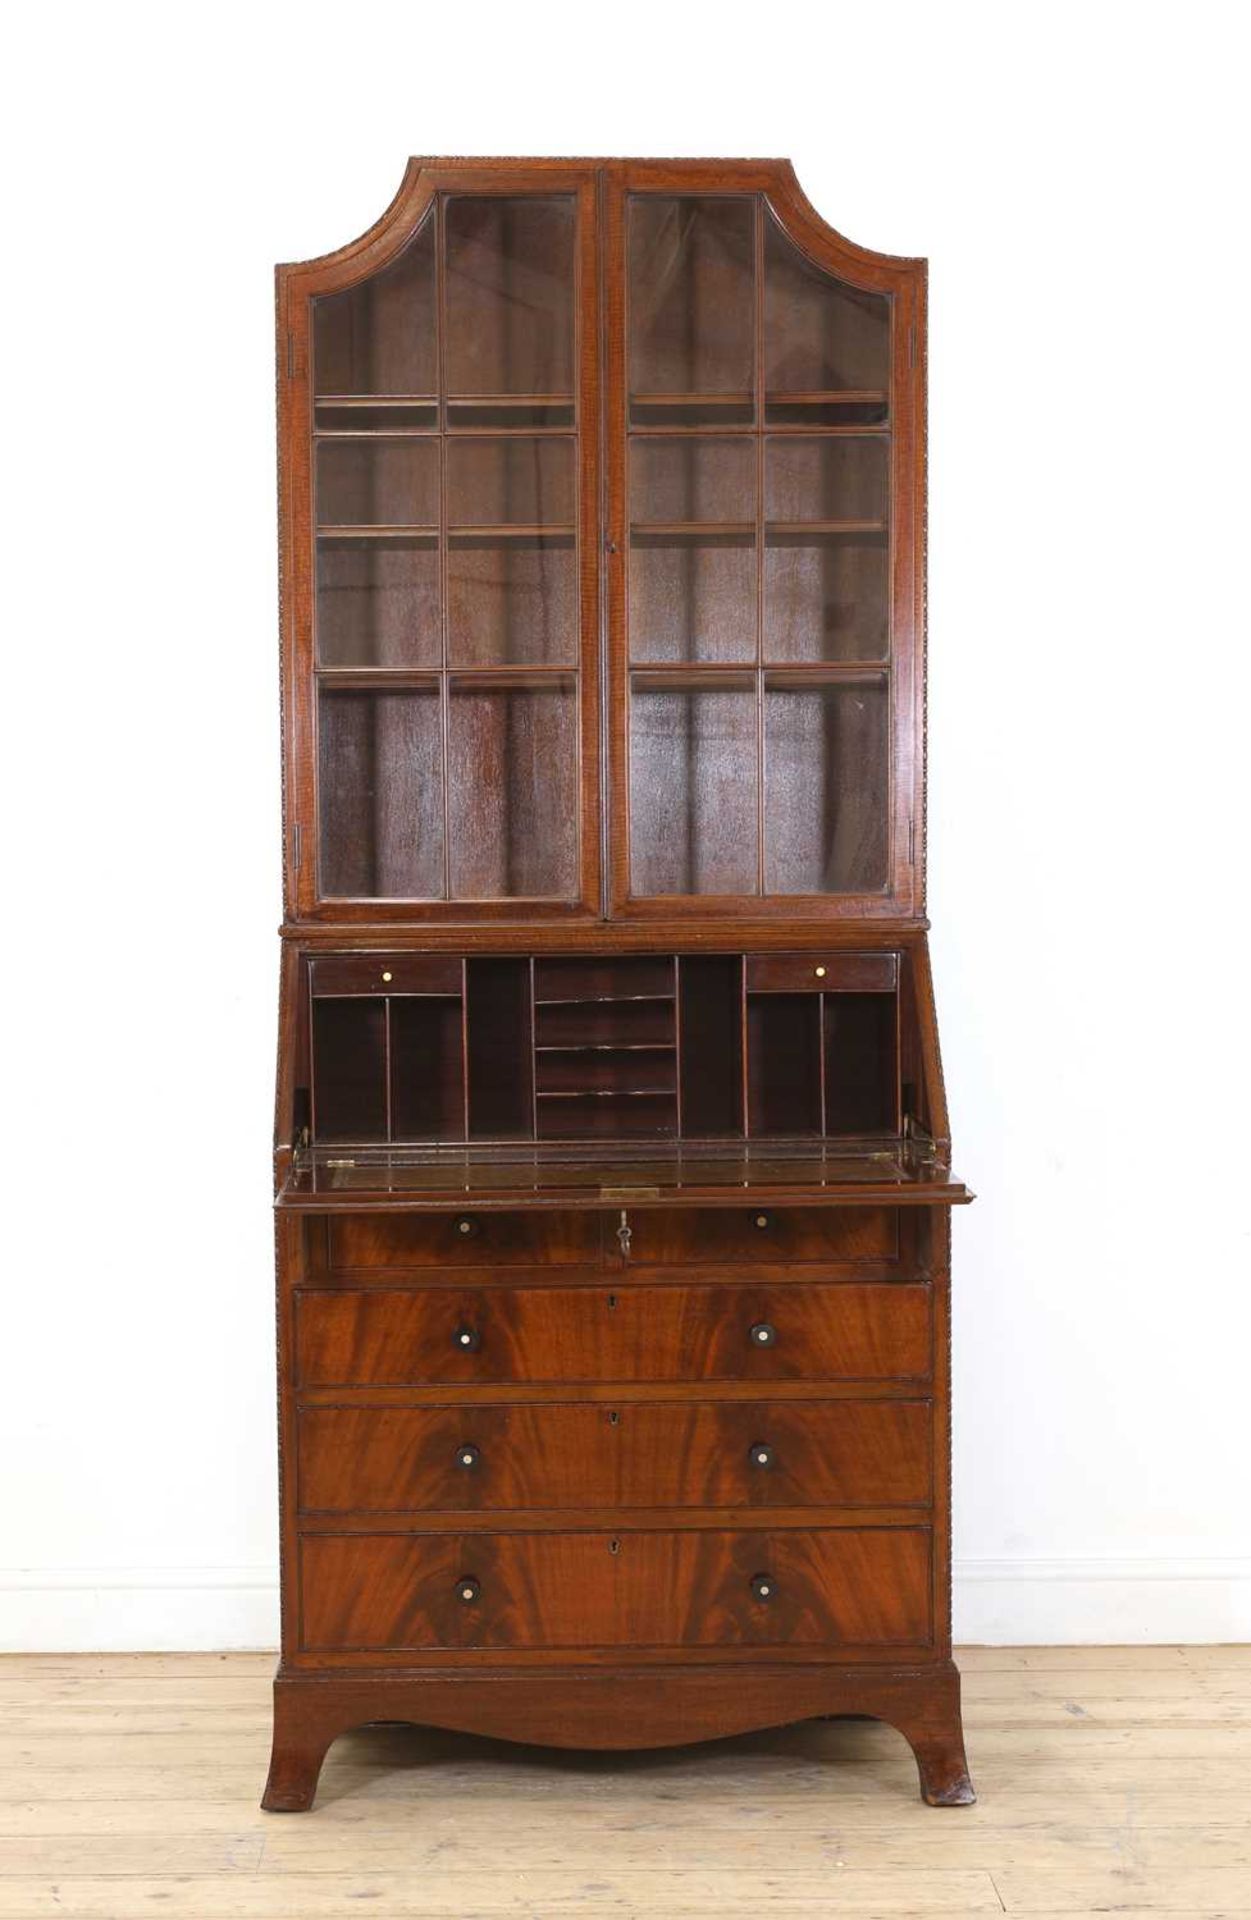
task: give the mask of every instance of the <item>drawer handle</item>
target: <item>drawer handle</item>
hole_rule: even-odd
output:
[[[481,1347],[481,1335],[477,1328],[462,1324],[456,1327],[452,1336],[452,1344],[458,1350],[468,1352],[475,1352]]]
[[[759,1442],[752,1445],[749,1450],[749,1457],[751,1465],[755,1468],[761,1470],[771,1470],[775,1463],[775,1449],[767,1443]]]
[[[750,1329],[749,1336],[751,1344],[755,1347],[771,1347],[777,1343],[777,1333],[775,1327],[770,1323],[764,1321],[753,1324]]]
[[[466,1575],[461,1577],[456,1584],[456,1596],[461,1603],[468,1605],[475,1604],[479,1599],[481,1590],[480,1583],[475,1577]]]
[[[757,1229],[766,1230],[771,1226],[771,1217],[766,1213],[760,1213],[754,1216],[754,1224]]]
[[[765,1571],[752,1577],[750,1585],[753,1596],[759,1603],[768,1604],[776,1598],[777,1584],[773,1576]]]
[[[456,1463],[459,1468],[469,1471],[476,1469],[480,1463],[481,1457],[479,1448],[472,1444],[464,1444],[457,1450]]]
[[[455,1220],[455,1231],[459,1237],[467,1238],[476,1236],[480,1229],[477,1221],[470,1216],[461,1216]]]

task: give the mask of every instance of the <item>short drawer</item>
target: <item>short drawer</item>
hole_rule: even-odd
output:
[[[311,962],[312,992],[317,997],[388,994],[393,995],[424,994],[461,996],[463,982],[462,961],[457,955],[370,954],[366,955],[336,955],[317,958]]]
[[[892,952],[749,956],[746,967],[746,985],[749,992],[791,993],[804,991],[893,992],[897,987],[898,961]]]
[[[332,1270],[432,1267],[512,1267],[536,1265],[595,1265],[600,1261],[602,1241],[600,1218],[594,1213],[467,1213],[459,1214],[387,1215],[344,1215],[329,1222],[329,1264]]]
[[[931,1293],[923,1284],[782,1285],[573,1287],[332,1290],[304,1292],[297,1297],[297,1365],[302,1386],[528,1383],[921,1379],[930,1370]]]
[[[634,1402],[615,1409],[599,1404],[304,1409],[298,1420],[298,1482],[301,1511],[310,1514],[588,1508],[926,1505],[931,1495],[931,1411],[927,1401],[817,1402],[690,1404]]]
[[[878,1264],[895,1262],[900,1250],[899,1212],[890,1208],[761,1207],[744,1209],[637,1209],[631,1216],[631,1262],[657,1265],[773,1263]]]
[[[930,1535],[919,1528],[599,1532],[305,1535],[301,1543],[303,1645],[306,1651],[581,1648],[925,1645],[931,1638]]]

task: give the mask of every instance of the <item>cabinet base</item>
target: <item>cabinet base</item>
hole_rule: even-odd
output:
[[[921,1668],[764,1666],[729,1670],[664,1668],[609,1672],[559,1670],[483,1673],[403,1670],[364,1674],[298,1674],[280,1669],[275,1681],[272,1759],[262,1805],[268,1811],[300,1812],[311,1807],[325,1754],[338,1734],[371,1722],[400,1721],[499,1738],[574,1749],[625,1750],[681,1745],[818,1718],[857,1715],[885,1720],[905,1736],[917,1761],[922,1797],[933,1806],[969,1805],[975,1798],[964,1755],[959,1672],[950,1661]]]

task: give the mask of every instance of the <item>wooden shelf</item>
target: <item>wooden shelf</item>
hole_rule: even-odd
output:
[[[668,993],[544,996],[535,997],[534,1006],[610,1005],[640,1002],[671,1003],[677,998],[673,992]]]
[[[765,407],[783,405],[804,405],[821,406],[851,404],[888,404],[889,392],[881,389],[827,389],[789,392],[780,390],[766,390]]]
[[[439,527],[430,524],[412,525],[319,525],[317,529],[317,539],[374,540],[407,539],[438,540]]]
[[[496,540],[523,539],[572,539],[576,537],[576,528],[571,525],[559,524],[546,525],[534,524],[495,524],[491,525],[462,525],[450,526],[447,531],[449,540],[470,538]]]
[[[651,1086],[644,1087],[559,1089],[536,1089],[536,1098],[555,1100],[616,1099],[646,1097],[656,1097],[677,1098],[674,1086]]]
[[[414,394],[313,394],[313,406],[349,409],[356,408],[409,408],[438,405],[438,396],[432,393]]]
[[[640,1042],[605,1041],[568,1043],[536,1043],[534,1051],[540,1053],[633,1052],[673,1052],[676,1048],[676,1040],[664,1041]]]
[[[572,411],[575,405],[574,395],[570,394],[496,394],[468,395],[448,395],[446,402],[448,407],[509,408],[545,408],[564,407]]]
[[[755,523],[751,521],[721,521],[644,522],[636,521],[631,523],[631,534],[639,536],[674,536],[689,537],[753,536],[755,531]]]
[[[634,393],[629,396],[629,405],[636,406],[686,408],[711,407],[739,407],[754,404],[754,394],[750,390],[728,393]]]
[[[887,522],[879,519],[857,520],[849,519],[827,520],[770,520],[765,523],[766,537],[773,535],[795,536],[800,535],[822,535],[886,534],[888,530]]]

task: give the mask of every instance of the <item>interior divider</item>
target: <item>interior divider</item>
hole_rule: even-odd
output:
[[[894,955],[832,956],[689,954],[598,956],[473,955],[450,963],[397,956],[391,991],[343,975],[344,961],[318,962],[339,969],[334,987],[313,992],[310,1009],[310,1092],[314,1135],[323,1142],[399,1143],[635,1138],[706,1140],[861,1137],[898,1134],[910,1027]]]

